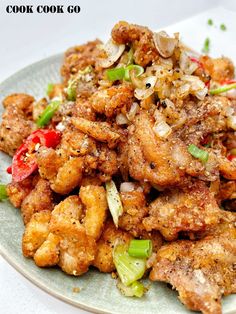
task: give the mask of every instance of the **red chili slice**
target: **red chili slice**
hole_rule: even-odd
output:
[[[193,57],[190,57],[190,60],[193,62],[197,63],[199,68],[202,68],[203,70],[204,67],[202,63],[203,62],[201,62],[197,59]]]
[[[13,181],[18,182],[22,181],[34,172],[38,168],[37,161],[35,155],[35,148],[36,144],[40,144],[40,146],[43,146],[55,148],[60,142],[61,137],[61,133],[59,131],[42,129],[38,129],[31,134],[18,149],[13,157],[13,160],[11,168]],[[7,171],[10,171],[10,167],[8,167]]]
[[[227,158],[230,162],[231,161],[236,158],[236,155],[233,155],[231,154],[227,156]]]
[[[224,79],[226,80],[222,80],[220,83],[221,85],[225,85],[232,84],[236,83],[236,80],[230,79]]]

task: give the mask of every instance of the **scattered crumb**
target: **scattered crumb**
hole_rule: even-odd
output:
[[[113,279],[117,279],[118,277],[116,272],[112,272],[111,275],[111,276]]]
[[[78,287],[75,287],[72,289],[73,293],[78,293],[82,290]]]

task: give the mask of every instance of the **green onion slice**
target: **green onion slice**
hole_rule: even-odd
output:
[[[133,64],[134,58],[134,52],[132,47],[131,47],[128,53],[128,57],[127,66]]]
[[[48,124],[51,119],[55,113],[58,109],[61,103],[61,100],[53,100],[55,101],[51,101],[45,109],[42,114],[39,118],[36,123],[38,127],[43,127]]]
[[[127,286],[142,278],[145,272],[146,268],[146,259],[143,259],[132,257],[128,254],[127,250],[127,246],[123,244],[123,245],[116,245],[113,251],[113,260],[120,279],[123,284]]]
[[[114,223],[118,229],[118,220],[120,216],[121,216],[123,212],[123,208],[119,193],[117,190],[115,183],[111,180],[112,181],[106,182],[106,193],[109,210],[110,210]]]
[[[76,88],[72,86],[68,86],[67,91],[67,99],[70,101],[75,101],[76,99]]]
[[[215,89],[213,89],[209,91],[211,95],[214,95],[229,91],[229,90],[236,89],[236,83],[231,83],[233,84],[228,84]]]
[[[139,240],[133,239],[135,240],[131,240],[130,243],[128,250],[128,254],[131,256],[141,258],[151,257],[150,256],[152,252],[152,241],[150,240]]]
[[[208,159],[209,155],[209,153],[208,152],[198,148],[198,147],[193,144],[190,144],[188,147],[188,152],[194,157],[200,160],[204,163],[206,163]]]
[[[209,26],[213,25],[213,20],[212,19],[208,19],[207,23],[209,24],[207,25],[211,25]]]
[[[220,27],[220,28],[222,31],[226,31],[226,29],[227,29],[225,24],[221,24]]]
[[[6,185],[2,184],[0,184],[0,200],[7,199],[8,197],[6,187]]]
[[[210,39],[208,38],[206,38],[204,42],[204,46],[203,47],[202,52],[207,54],[208,52],[209,54],[210,48]]]
[[[52,91],[53,91],[54,85],[55,84],[49,83],[47,86],[47,91],[46,92],[48,96],[49,96]]]
[[[137,281],[133,282],[130,286],[125,286],[119,279],[117,285],[117,286],[120,291],[124,296],[129,297],[139,297],[139,298],[143,296],[145,292],[145,288],[143,284],[141,282]]]
[[[136,281],[132,283],[131,287],[133,291],[134,295],[135,296],[140,298],[144,295],[145,289],[144,285],[138,281]]]
[[[135,76],[138,77],[144,73],[144,68],[138,65],[130,65],[125,68],[125,73],[124,78],[126,81],[130,81],[130,71],[134,71],[133,70],[135,71]]]
[[[106,72],[106,73],[108,80],[112,81],[121,80],[124,78],[125,74],[125,68],[123,67],[121,67],[119,68],[108,69]]]

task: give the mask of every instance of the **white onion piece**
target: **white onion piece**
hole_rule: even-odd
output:
[[[61,132],[63,132],[64,131],[66,127],[65,126],[62,122],[61,122],[57,124],[56,129],[57,130]]]
[[[236,99],[236,89],[231,89],[233,90],[230,90],[226,92],[223,94],[221,94],[231,99]]]
[[[138,103],[136,102],[134,102],[131,106],[130,110],[129,111],[126,115],[129,121],[133,121],[140,108],[139,107]]]
[[[180,55],[179,65],[181,70],[186,74],[190,75],[191,74],[198,68],[198,64],[195,62],[191,61],[191,60],[188,55],[185,51],[182,51]]]
[[[99,65],[103,68],[107,68],[114,64],[120,57],[124,51],[125,49],[125,45],[122,44],[120,45],[115,44],[111,38],[103,47],[103,49],[106,53],[107,54],[107,58],[101,59],[98,61]]]
[[[203,89],[196,92],[195,91],[195,95],[199,100],[203,100],[208,92],[208,88],[206,87],[203,88]]]
[[[236,130],[236,116],[234,115],[230,116],[228,116],[227,121],[227,123],[228,127],[233,128],[231,129]]]
[[[117,115],[116,118],[116,123],[119,125],[123,125],[128,123],[129,121],[125,115],[121,113]]]
[[[162,138],[166,138],[167,137],[171,134],[172,130],[170,126],[164,121],[160,121],[162,122],[155,123],[153,129],[156,135]]]
[[[134,95],[137,99],[142,100],[147,98],[153,94],[154,92],[154,87],[156,83],[157,79],[157,77],[155,76],[151,76],[149,77],[144,79],[143,82],[144,87],[142,88],[136,88],[134,92]]]
[[[118,192],[115,184],[112,180],[108,182],[106,182],[106,195],[109,209],[113,219],[113,221],[116,227],[118,228],[118,221],[123,212],[123,208],[119,193]]]
[[[131,182],[123,182],[122,184],[121,182],[120,188],[120,192],[131,192],[135,190],[135,184]]]
[[[162,32],[155,33],[153,34],[153,38],[155,46],[158,51],[162,57],[167,58],[169,58],[173,53],[178,44],[178,39],[175,37],[169,37],[167,33],[164,31],[160,31]]]

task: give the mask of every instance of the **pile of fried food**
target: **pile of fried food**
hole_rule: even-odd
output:
[[[165,281],[178,291],[180,301],[190,309],[215,314],[221,313],[221,297],[236,292],[236,105],[234,67],[231,61],[225,57],[213,59],[208,56],[200,56],[182,44],[177,33],[170,37],[164,31],[156,33],[142,26],[119,22],[112,29],[110,40],[104,45],[99,39],[66,51],[61,69],[62,83],[49,86],[48,97],[37,101],[28,94],[12,94],[3,101],[4,111],[0,128],[0,149],[13,157],[12,166],[6,170],[12,174],[12,182],[7,185],[6,191],[10,201],[15,207],[20,208],[25,227],[22,243],[23,256],[33,258],[36,265],[46,267],[57,265],[66,273],[77,276],[87,272],[90,266],[95,266],[101,272],[109,273],[117,271],[122,283],[126,283],[117,256],[122,254],[122,244],[128,246],[133,239],[146,241],[140,243],[152,244],[152,253],[145,256],[145,270],[140,272],[154,281]],[[142,264],[139,254],[130,258],[140,258],[136,265]],[[119,252],[114,256],[117,246]],[[125,258],[129,258],[125,250]]]

